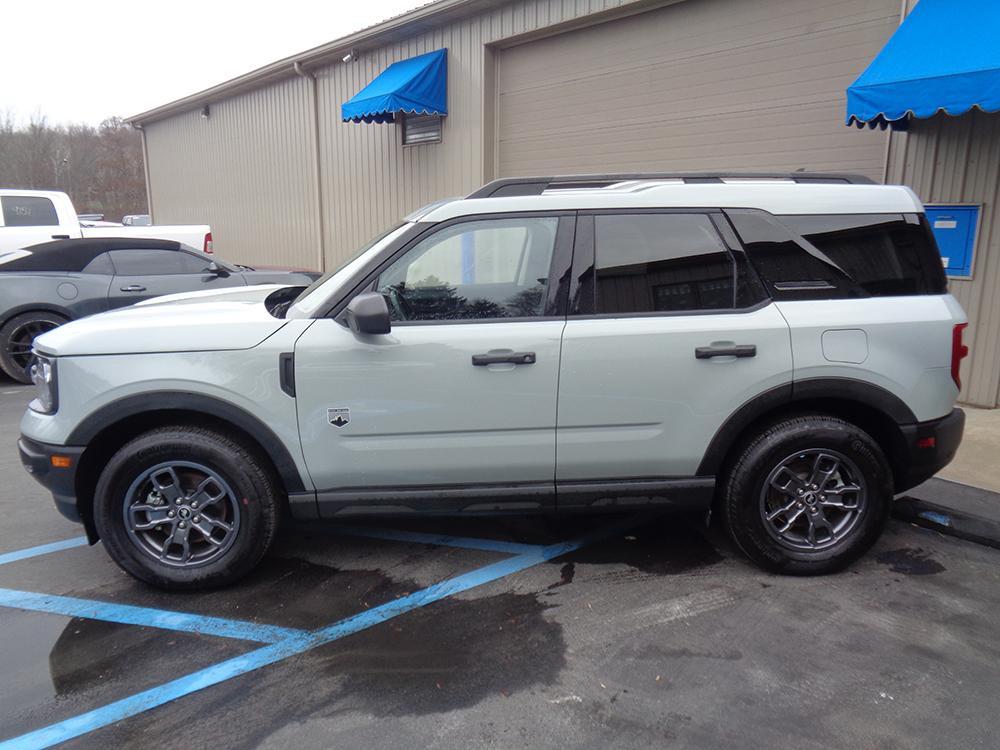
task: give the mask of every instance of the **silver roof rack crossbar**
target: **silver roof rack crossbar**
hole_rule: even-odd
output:
[[[503,178],[491,181],[467,196],[468,199],[539,195],[549,189],[574,189],[601,188],[625,181],[648,180],[682,180],[687,184],[721,183],[728,179],[782,179],[805,184],[875,184],[873,180],[863,175],[843,173],[804,172],[695,172],[594,174]]]

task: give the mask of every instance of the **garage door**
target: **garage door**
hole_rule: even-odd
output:
[[[498,167],[500,176],[638,170],[764,169],[786,170],[805,169],[853,171],[881,180],[886,134],[844,126],[845,89],[877,53],[899,22],[899,0],[739,0],[687,0],[671,6],[505,49],[498,56]]]

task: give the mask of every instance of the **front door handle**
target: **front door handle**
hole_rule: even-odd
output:
[[[696,348],[695,353],[696,359],[706,359],[723,356],[731,356],[739,358],[747,358],[756,356],[756,345],[734,345],[732,346],[716,346],[700,347]]]
[[[146,287],[136,284],[125,286],[120,288],[120,291],[125,292],[141,292],[146,291]]]
[[[507,364],[522,365],[533,364],[537,361],[535,352],[498,352],[496,353],[477,354],[472,356],[472,362],[473,366],[486,366],[494,364]]]

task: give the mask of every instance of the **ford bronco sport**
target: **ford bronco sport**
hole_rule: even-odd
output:
[[[952,459],[961,438],[965,416],[956,408],[966,315],[947,290],[942,265],[918,200],[906,187],[876,185],[852,176],[797,173],[782,175],[618,175],[497,180],[464,198],[429,205],[306,289],[263,287],[164,297],[70,323],[36,339],[35,398],[23,419],[20,449],[24,465],[53,493],[57,506],[134,577],[165,588],[205,587],[234,581],[254,567],[272,542],[283,508],[299,519],[338,519],[359,514],[553,512],[647,509],[715,510],[746,556],[770,570],[801,574],[836,571],[865,553],[885,526],[894,495],[928,478]]]

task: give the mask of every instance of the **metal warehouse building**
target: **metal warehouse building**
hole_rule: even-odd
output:
[[[964,364],[965,401],[996,407],[1000,377],[1000,229],[994,231],[1000,167],[1000,114],[944,104],[927,111],[848,113],[846,90],[864,73],[859,102],[886,82],[878,65],[907,27],[932,14],[918,31],[941,41],[964,31],[995,39],[1000,35],[993,0],[877,0],[439,0],[416,10],[132,118],[142,130],[151,210],[156,222],[211,222],[219,254],[247,263],[327,269],[336,266],[374,235],[424,203],[466,193],[494,177],[534,174],[700,170],[826,170],[861,173],[878,182],[907,183],[930,206],[955,293],[969,313],[972,355]],[[441,60],[441,101],[434,107],[385,104],[382,110],[363,110],[370,102],[392,100],[391,81],[425,81],[431,62]],[[955,54],[926,55],[897,50],[889,68],[906,59],[955,65]],[[845,127],[845,112],[865,124],[893,125],[886,129]]]

